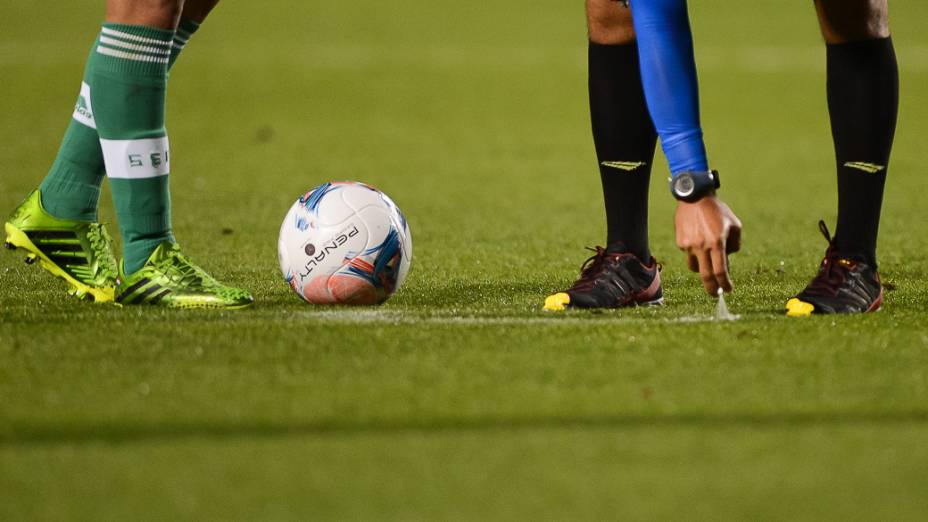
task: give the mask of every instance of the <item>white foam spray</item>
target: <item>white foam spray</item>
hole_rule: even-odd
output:
[[[717,302],[716,313],[714,320],[719,321],[735,321],[740,319],[740,315],[732,314],[728,309],[725,299],[723,290],[720,287],[717,292],[718,300]]]

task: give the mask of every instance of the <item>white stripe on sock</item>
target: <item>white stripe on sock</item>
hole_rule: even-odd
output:
[[[164,137],[132,140],[109,140],[101,138],[100,142],[104,157],[107,175],[111,178],[130,179],[138,179],[151,178],[168,175],[170,171],[169,144],[168,136]]]
[[[126,43],[120,40],[113,39],[105,36],[100,36],[100,42],[109,46],[120,47],[126,49],[160,55],[170,55],[170,49],[164,49],[142,45]]]
[[[104,55],[131,60],[145,62],[167,64],[170,58],[166,57],[158,57],[125,52],[97,45],[96,52]]]
[[[150,38],[142,37],[104,27],[102,27],[100,31],[104,34],[128,40],[151,44],[166,47],[170,46],[168,41],[167,41]]]
[[[180,41],[184,43],[186,43],[192,35],[188,34],[184,35],[180,34],[182,30],[178,30],[178,32],[174,34],[174,39]]]

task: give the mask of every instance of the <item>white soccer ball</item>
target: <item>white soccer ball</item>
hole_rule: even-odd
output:
[[[297,295],[312,304],[344,304],[369,305],[382,303],[402,285],[410,267],[412,248],[410,231],[404,215],[390,198],[375,188],[359,182],[342,181],[326,183],[309,191],[298,199],[289,210],[280,228],[278,247],[280,268],[286,282]]]

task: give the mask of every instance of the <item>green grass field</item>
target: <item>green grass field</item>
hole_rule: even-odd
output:
[[[731,260],[736,289],[728,304],[743,319],[729,323],[705,322],[715,308],[673,244],[672,202],[659,163],[652,182],[652,248],[664,267],[667,307],[600,313],[542,314],[543,297],[573,280],[588,246],[601,243],[605,229],[586,106],[585,30],[582,3],[557,0],[501,2],[271,2],[222,4],[187,48],[171,77],[168,123],[172,143],[175,232],[189,254],[224,279],[253,290],[258,304],[243,312],[179,312],[78,303],[66,298],[63,285],[10,253],[0,258],[0,520],[569,519],[924,520],[928,512],[928,268],[923,194],[928,113],[928,3],[893,2],[894,33],[902,76],[902,106],[882,225],[881,273],[895,287],[878,315],[788,320],[779,313],[784,301],[812,276],[826,245],[815,229],[818,218],[834,223],[835,179],[824,93],[824,58],[810,2],[693,2],[704,122],[712,160],[725,176],[724,196],[745,223],[744,251]],[[410,219],[416,256],[406,287],[380,308],[322,309],[302,304],[281,281],[276,260],[277,229],[288,206],[305,190],[331,178],[372,182],[392,196]],[[45,175],[69,119],[85,58],[102,14],[101,1],[0,2],[0,99],[5,100],[0,128],[0,209],[12,209]],[[102,216],[114,222],[108,192]]]

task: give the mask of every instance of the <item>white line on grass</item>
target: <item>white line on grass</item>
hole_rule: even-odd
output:
[[[324,310],[298,312],[294,314],[300,319],[331,324],[369,324],[420,325],[425,324],[455,326],[521,326],[532,325],[555,326],[568,326],[604,324],[622,324],[655,322],[664,323],[692,323],[715,322],[715,318],[709,315],[665,318],[617,316],[576,316],[552,315],[548,317],[494,317],[423,315],[405,312],[381,310]]]

